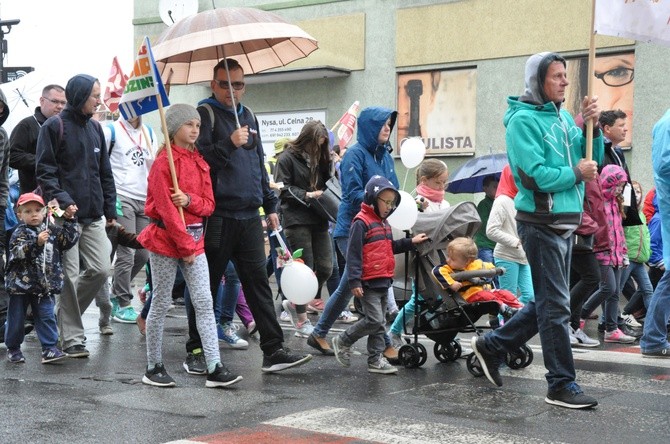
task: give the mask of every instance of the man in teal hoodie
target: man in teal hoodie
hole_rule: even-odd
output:
[[[528,59],[525,69],[525,92],[523,96],[507,98],[509,107],[504,118],[509,163],[519,191],[515,199],[517,227],[530,265],[536,300],[530,302],[502,327],[484,336],[472,338],[471,345],[488,379],[497,386],[503,386],[498,368],[505,354],[516,350],[539,332],[548,386],[545,402],[562,407],[577,409],[590,408],[597,405],[597,400],[584,394],[577,384],[569,336],[569,275],[573,233],[580,223],[583,208],[584,182],[593,180],[597,173],[597,164],[603,157],[603,139],[597,124],[600,111],[595,99],[583,99],[582,108],[585,123],[590,119],[594,122],[593,160],[585,160],[585,129],[578,127],[569,113],[561,108],[568,82],[565,59],[558,54],[545,52],[533,55]]]

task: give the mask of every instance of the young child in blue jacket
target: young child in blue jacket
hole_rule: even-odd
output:
[[[26,361],[20,349],[24,339],[24,324],[27,307],[31,306],[35,324],[35,329],[42,348],[42,364],[48,364],[67,357],[57,346],[58,333],[54,310],[54,298],[62,291],[64,276],[62,265],[62,253],[76,244],[80,236],[72,210],[65,211],[62,228],[53,224],[45,223],[45,205],[42,197],[34,193],[25,193],[19,197],[17,204],[17,215],[20,221],[11,237],[5,279],[5,284],[9,298],[5,337],[9,362],[21,363]]]
[[[395,265],[394,254],[401,253],[413,249],[413,245],[427,240],[426,234],[419,234],[410,239],[393,240],[391,228],[385,219],[398,207],[401,195],[389,180],[376,174],[366,184],[364,198],[360,211],[354,218],[350,230],[346,262],[349,286],[353,295],[360,300],[365,316],[339,335],[333,338],[332,344],[336,359],[342,365],[346,367],[350,365],[351,346],[364,336],[368,336],[368,371],[372,373],[388,374],[397,373],[397,368],[391,365],[382,354],[385,349],[385,318],[388,288],[392,285]]]

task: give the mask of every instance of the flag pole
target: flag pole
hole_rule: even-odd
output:
[[[591,11],[590,34],[590,39],[587,69],[587,96],[589,100],[592,98],[593,78],[594,77],[593,72],[595,61],[595,34],[594,30],[595,18],[595,10],[596,0],[591,0],[592,6]],[[593,156],[593,128],[594,124],[592,119],[588,119],[586,123],[586,151],[585,156],[586,160],[592,160]]]
[[[178,181],[171,148],[171,143],[168,132],[161,94],[156,95],[161,122],[162,129],[165,141],[165,146],[168,160],[169,168],[174,190],[175,193],[179,191]],[[178,210],[182,220],[185,226],[185,221],[183,212],[183,208],[179,205]]]

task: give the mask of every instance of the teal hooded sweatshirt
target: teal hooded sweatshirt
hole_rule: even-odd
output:
[[[525,76],[526,89],[523,96],[507,98],[508,107],[503,120],[506,130],[506,142],[509,163],[519,192],[515,198],[518,221],[547,225],[560,230],[573,231],[579,225],[583,209],[584,185],[577,163],[585,156],[586,138],[569,113],[561,108],[561,103],[555,103],[545,98],[543,90],[544,80],[550,64],[555,61],[565,64],[565,60],[556,53],[544,52],[531,56],[526,63]],[[601,164],[604,148],[602,134],[598,129],[598,137],[593,138],[593,160]]]

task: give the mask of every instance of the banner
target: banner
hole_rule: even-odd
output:
[[[119,107],[119,102],[123,94],[125,85],[126,85],[128,78],[122,71],[116,55],[113,60],[103,98],[105,104],[111,112],[116,112]]]
[[[340,119],[337,123],[341,125],[337,132],[340,149],[344,149],[351,140],[352,140],[360,106],[359,101],[355,101]]]
[[[654,0],[596,0],[596,5],[594,25],[594,33],[627,38],[647,42],[653,42],[666,46],[670,46],[670,2]]]
[[[160,94],[163,106],[169,106],[169,100],[157,68],[148,37],[145,37],[143,42],[140,48],[131,74],[124,89],[119,105],[119,109],[124,118],[127,120],[158,109],[158,103],[157,96]]]

